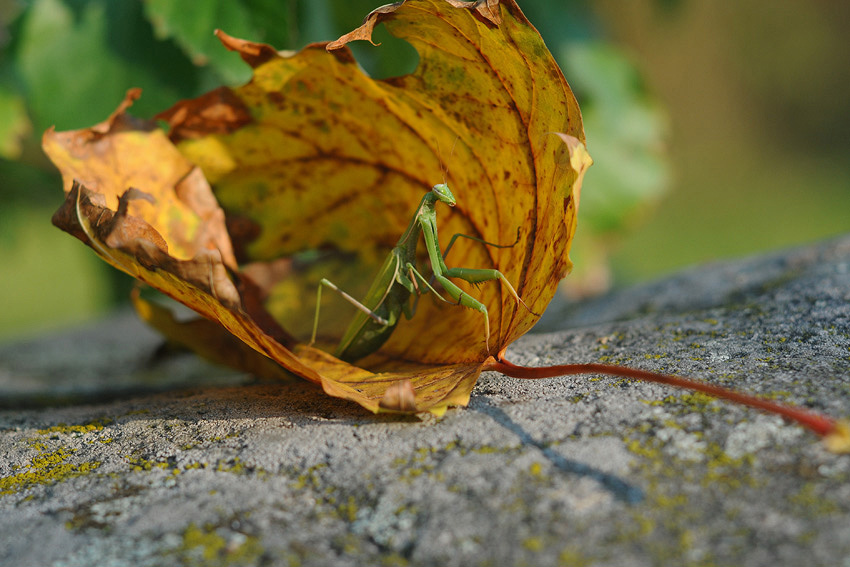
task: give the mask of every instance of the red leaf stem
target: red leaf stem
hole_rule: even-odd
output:
[[[494,358],[483,369],[495,371],[511,377],[525,379],[536,379],[579,374],[603,374],[663,384],[707,394],[714,397],[731,401],[767,412],[780,415],[808,428],[821,437],[825,437],[836,432],[837,423],[834,419],[797,408],[791,407],[729,389],[699,381],[632,368],[596,363],[559,365],[543,367],[528,367],[518,366],[504,359],[498,360]]]

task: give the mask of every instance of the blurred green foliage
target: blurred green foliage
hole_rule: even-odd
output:
[[[670,118],[668,153],[674,172],[672,187],[648,221],[632,229],[611,256],[618,281],[645,279],[694,263],[797,245],[850,231],[850,108],[845,95],[850,89],[850,38],[845,27],[850,18],[850,4],[844,0],[784,0],[767,4],[762,0],[713,1],[709,0],[632,0],[598,0],[593,4],[601,21],[606,22],[610,40],[625,46]]]
[[[109,115],[130,87],[143,87],[143,97],[133,106],[133,113],[146,118],[184,98],[194,97],[222,84],[237,85],[250,79],[250,70],[237,55],[224,49],[212,33],[217,27],[237,37],[269,43],[280,49],[297,49],[311,42],[331,40],[356,27],[377,4],[374,0],[69,0],[0,1],[0,203],[0,259],[5,267],[0,278],[0,336],[13,334],[42,321],[57,324],[108,308],[125,296],[127,279],[94,260],[91,253],[48,225],[51,212],[59,205],[61,181],[39,150],[40,134],[49,127],[64,131],[93,125]],[[601,38],[598,24],[583,0],[526,3],[529,19],[542,23],[543,36],[571,79],[586,113],[588,134],[597,163],[586,182],[597,187],[582,203],[586,220],[599,234],[620,230],[631,214],[667,185],[667,167],[662,148],[664,119],[645,94],[637,72],[622,53]],[[380,48],[361,42],[352,46],[359,63],[373,76],[381,78],[413,71],[419,59],[413,47],[392,37],[381,26],[375,34]]]

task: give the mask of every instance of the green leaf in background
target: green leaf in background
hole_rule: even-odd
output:
[[[15,160],[21,156],[23,149],[23,139],[32,132],[32,126],[27,115],[25,103],[22,97],[0,86],[0,158]]]
[[[234,84],[245,82],[250,79],[250,72],[238,56],[223,49],[213,32],[219,26],[229,34],[239,37],[256,37],[256,31],[252,25],[249,11],[245,1],[234,0],[223,2],[216,0],[146,0],[145,5],[145,14],[152,24],[158,39],[173,39],[196,66],[211,65],[227,83]],[[279,22],[284,27],[286,22]]]
[[[92,314],[105,312],[104,298],[110,297],[109,280],[96,256],[76,245],[55,229],[45,231],[43,219],[50,213],[39,209],[29,210],[0,211],[0,256],[6,268],[0,270],[0,296],[2,300],[2,315],[0,319],[0,340],[18,337],[35,332],[34,320],[42,330],[90,319]]]
[[[559,52],[561,64],[582,106],[586,135],[596,166],[590,169],[586,177],[582,196],[579,226],[572,252],[575,268],[571,278],[565,281],[561,291],[574,298],[596,294],[606,290],[612,284],[608,259],[619,238],[643,220],[670,185],[671,175],[665,144],[668,130],[666,116],[644,89],[638,70],[624,55],[622,51],[608,44],[595,41],[563,43]]]
[[[17,44],[16,65],[28,102],[35,129],[40,132],[53,125],[60,129],[69,129],[100,121],[124,94],[132,86],[141,86],[147,93],[136,109],[141,113],[166,106],[185,94],[180,89],[169,86],[161,80],[156,69],[145,65],[144,62],[123,57],[124,41],[131,39],[122,34],[122,23],[135,19],[134,12],[141,8],[132,2],[93,1],[82,3],[77,11],[60,0],[35,0],[24,16]],[[142,29],[135,36],[137,50],[143,51],[153,38]],[[168,59],[162,58],[161,65],[167,65]],[[186,77],[192,83],[192,75]]]
[[[571,85],[580,93],[587,135],[597,167],[590,170],[585,181],[587,189],[582,195],[582,221],[586,223],[583,228],[599,234],[623,230],[652,202],[666,190],[670,183],[670,172],[665,147],[667,132],[666,116],[646,93],[637,70],[621,51],[607,44],[596,42],[576,43],[562,50],[561,58]]]

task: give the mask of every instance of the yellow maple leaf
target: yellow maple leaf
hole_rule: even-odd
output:
[[[332,43],[312,45],[295,54],[279,53],[269,46],[218,34],[226,47],[237,51],[253,69],[253,79],[241,88],[219,88],[195,100],[183,101],[156,117],[170,123],[168,138],[151,123],[131,119],[126,111],[138,93],[132,93],[106,122],[82,131],[45,134],[44,149],[62,171],[68,196],[54,222],[87,242],[110,263],[185,304],[285,368],[322,386],[329,394],[351,399],[370,409],[443,412],[448,405],[464,405],[483,366],[534,324],[570,267],[568,252],[574,230],[581,175],[589,164],[578,105],[544,42],[513,1],[468,3],[442,0],[412,0],[373,11],[362,27]],[[441,234],[461,233],[512,246],[499,249],[459,240],[447,261],[454,266],[500,269],[529,307],[523,309],[499,281],[476,288],[461,281],[460,286],[487,306],[492,336],[488,342],[480,312],[422,298],[415,318],[402,322],[379,352],[354,367],[304,343],[317,282],[331,270],[336,280],[367,286],[380,260],[405,229],[421,196],[442,179],[447,168],[458,206],[437,213]],[[373,80],[357,64],[344,44],[355,39],[370,39],[373,26],[382,22],[395,35],[409,41],[419,52],[421,62],[413,74],[388,80]],[[135,304],[144,317],[169,335],[191,343],[180,323],[162,314],[162,308],[135,297]],[[332,300],[324,313],[322,337],[337,339],[345,325],[325,323],[346,319],[351,309]],[[320,258],[304,268],[299,253],[321,250]],[[246,367],[244,352],[230,362]]]

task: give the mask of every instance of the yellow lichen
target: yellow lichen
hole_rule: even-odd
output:
[[[229,542],[217,532],[211,525],[200,528],[192,522],[183,533],[183,545],[178,551],[184,565],[200,565],[209,566],[242,565],[255,564],[264,551],[257,537],[240,535],[236,542]]]
[[[817,492],[817,486],[813,483],[807,483],[802,486],[800,490],[788,499],[791,503],[805,510],[805,516],[810,517],[814,515],[827,515],[834,514],[842,510],[835,501],[821,496]]]
[[[385,567],[406,567],[409,563],[407,559],[395,552],[381,558],[381,565]]]
[[[559,564],[561,565],[573,567],[584,567],[591,564],[593,562],[579,550],[573,547],[569,547],[564,549],[559,556]]]
[[[83,434],[95,431],[100,431],[104,429],[105,426],[112,422],[108,419],[104,419],[80,425],[69,425],[62,423],[48,428],[36,430],[38,434],[45,435],[57,433],[66,434],[74,433]]]
[[[91,473],[101,465],[101,461],[85,462],[77,465],[65,462],[73,455],[74,451],[61,448],[49,452],[43,447],[39,447],[39,453],[30,460],[30,464],[25,470],[6,477],[0,478],[0,495],[13,494],[34,486],[53,484]]]
[[[149,471],[155,469],[166,469],[170,466],[167,462],[150,460],[140,457],[133,457],[128,455],[126,457],[130,466],[132,471],[138,472],[145,471]]]
[[[338,507],[339,512],[341,517],[346,520],[350,523],[355,521],[357,516],[358,507],[355,499],[353,496],[349,496],[346,503],[343,504]]]

